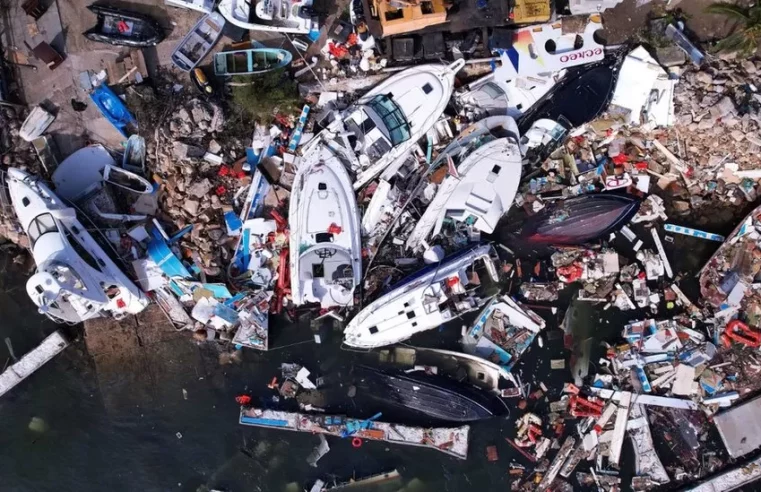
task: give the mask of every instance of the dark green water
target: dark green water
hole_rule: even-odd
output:
[[[303,343],[262,354],[245,349],[243,364],[219,366],[215,345],[193,346],[199,362],[156,386],[149,400],[134,396],[112,380],[102,383],[80,337],[74,344],[0,401],[0,492],[64,491],[200,491],[208,487],[233,492],[308,490],[316,478],[347,480],[397,468],[402,474],[408,491],[501,491],[510,489],[509,464],[514,461],[525,466],[529,475],[534,465],[519,455],[504,440],[514,436],[514,419],[524,412],[511,407],[511,415],[472,425],[469,458],[462,461],[432,450],[370,442],[355,450],[348,440],[328,438],[331,450],[314,469],[305,460],[319,440],[313,435],[238,426],[236,394],[250,393],[258,403],[272,405],[272,391],[265,386],[277,374],[280,362],[296,362],[325,377],[330,394],[337,396],[331,406],[354,417],[370,417],[377,409],[345,397],[344,380],[352,363],[362,356],[338,349],[340,333],[321,344]],[[16,354],[20,356],[58,327],[38,314],[24,292],[25,274],[9,270],[10,258],[0,253],[0,339],[11,337]],[[562,337],[550,339],[545,332],[543,349],[534,344],[515,370],[534,392],[543,381],[549,389],[545,399],[530,400],[526,410],[545,415],[548,402],[559,399],[563,381],[571,381],[569,369],[550,371],[550,359],[569,357],[562,347]],[[600,311],[587,305],[579,310],[576,322],[584,324],[590,336],[616,340],[625,321],[645,317],[639,312]],[[677,237],[675,242],[665,244],[676,270],[695,271],[717,246]],[[469,318],[412,339],[411,344],[456,348],[461,324],[470,322]],[[272,346],[281,347],[312,338],[308,327],[274,323]],[[556,315],[547,310],[536,311],[548,321],[548,330],[556,327],[565,312],[562,304]],[[43,419],[49,428],[43,433],[34,432],[27,427],[34,416]],[[500,460],[487,462],[485,447],[496,444]],[[633,467],[628,444],[624,449],[624,470]],[[117,392],[126,403],[114,406],[112,396]],[[8,352],[0,343],[0,363],[4,363]],[[125,367],[125,374],[140,374],[141,368]],[[582,462],[576,471],[587,471],[591,463]],[[73,337],[78,336],[78,329],[66,329]]]

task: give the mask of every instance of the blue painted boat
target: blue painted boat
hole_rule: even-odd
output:
[[[129,137],[130,131],[136,127],[137,123],[134,117],[129,111],[125,104],[107,85],[103,84],[94,90],[90,95],[92,100],[104,116],[125,138]]]
[[[216,53],[214,57],[214,70],[215,74],[220,76],[233,75],[250,75],[264,73],[288,66],[292,60],[292,54],[286,50],[273,48],[253,48],[248,49]]]

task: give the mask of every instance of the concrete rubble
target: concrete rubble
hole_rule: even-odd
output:
[[[296,55],[279,80],[300,80],[303,99],[242,118],[233,87],[260,67],[226,82],[202,70],[182,79],[164,69],[151,81],[129,79],[111,98],[103,115],[118,131],[140,136],[106,144],[106,164],[84,165],[70,178],[82,181],[82,194],[106,194],[115,210],[96,207],[87,224],[111,218],[97,236],[119,260],[119,267],[192,343],[214,347],[231,359],[246,349],[264,352],[277,348],[282,320],[308,322],[315,344],[332,343],[334,327],[345,329],[345,346],[374,349],[428,336],[451,321],[463,324],[457,350],[386,351],[380,362],[395,368],[386,379],[402,386],[409,374],[425,379],[410,390],[413,397],[445,402],[454,391],[474,407],[485,404],[454,383],[468,385],[508,409],[510,425],[482,453],[490,463],[507,464],[511,490],[650,489],[695,481],[724,467],[728,461],[756,451],[735,443],[734,414],[748,419],[761,387],[761,283],[761,208],[739,216],[757,202],[761,175],[761,60],[706,56],[670,24],[668,47],[604,47],[592,36],[604,24],[599,12],[618,2],[572,2],[570,10],[584,15],[510,32],[517,39],[530,38],[541,47],[537,56],[523,41],[491,51],[481,33],[452,40],[424,38],[429,62],[451,57],[451,64],[418,64],[412,38],[393,37],[391,57],[377,46],[392,26],[353,10],[354,24],[338,21],[318,40],[317,22],[290,43]],[[0,143],[5,187],[0,195],[0,237],[30,252],[54,291],[27,289],[41,312],[58,322],[50,306],[77,301],[81,270],[49,271],[54,255],[38,239],[47,234],[60,236],[70,264],[102,271],[99,255],[73,246],[81,232],[64,221],[91,212],[40,193],[40,216],[26,221],[28,197],[17,191],[28,181],[52,180],[59,195],[65,186],[55,180],[56,151],[38,138],[28,143],[19,134],[28,112],[22,104],[0,107]],[[474,425],[424,427],[380,420],[383,413],[345,417],[328,404],[329,378],[287,360],[265,390],[249,388],[237,397],[242,425],[316,433],[320,438],[306,462],[317,469],[335,438],[348,438],[356,449],[368,440],[430,448],[465,461]],[[100,282],[104,306],[99,315],[123,319],[123,289]],[[402,389],[360,379],[343,392],[355,399],[358,387],[389,393],[388,401],[410,410]],[[697,289],[683,252],[712,246],[719,248],[700,272]],[[580,305],[602,316],[581,327],[573,312]],[[135,154],[145,173],[112,173]],[[574,52],[576,37],[589,41],[589,53],[570,56],[547,46]],[[105,76],[87,72],[82,86],[108,88]],[[523,369],[522,359],[544,365],[549,377]],[[592,114],[587,101],[568,96],[586,91],[602,109]],[[727,450],[707,439],[715,420]],[[360,174],[385,159],[388,165],[360,182]],[[627,439],[634,445],[634,463],[627,462]],[[732,471],[711,480],[738,480]],[[20,179],[14,167],[38,178]],[[616,319],[612,332],[601,318]],[[742,219],[730,235],[724,229]],[[500,151],[486,154],[497,141]]]

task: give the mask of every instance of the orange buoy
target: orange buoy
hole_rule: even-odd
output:
[[[363,443],[362,439],[358,437],[354,437],[352,440],[352,446],[355,448],[359,448],[361,447]]]

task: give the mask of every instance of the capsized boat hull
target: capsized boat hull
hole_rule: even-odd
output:
[[[215,75],[223,76],[232,75],[249,75],[265,73],[288,66],[292,60],[292,54],[286,50],[271,48],[257,48],[251,49],[222,52],[214,54],[214,71]]]
[[[40,137],[54,121],[55,116],[50,113],[40,106],[35,106],[24,121],[19,131],[19,135],[24,141],[31,142]]]
[[[135,119],[123,101],[106,85],[102,84],[90,94],[92,100],[107,120],[127,139],[137,123]]]
[[[351,320],[344,331],[345,343],[350,346],[358,348],[373,348],[401,342],[420,332],[438,327],[442,324],[481,307],[487,300],[473,292],[463,295],[459,288],[464,289],[469,279],[462,278],[460,274],[475,268],[476,262],[481,262],[486,274],[481,280],[485,283],[488,276],[495,284],[499,278],[491,256],[496,254],[490,244],[462,251],[425,268],[405,279],[399,284],[391,288],[389,292],[366,306]],[[458,292],[454,292],[454,285],[458,286]]]
[[[639,209],[640,201],[632,196],[609,194],[590,194],[559,201],[549,205],[526,221],[520,236],[530,243],[543,244],[578,245],[606,236],[629,222]]]
[[[490,418],[504,413],[505,407],[501,400],[493,393],[482,391],[474,387],[443,376],[420,374],[413,372],[408,374],[386,372],[364,366],[360,366],[358,372],[360,378],[357,383],[358,395],[364,395],[376,401],[380,404],[392,406],[398,409],[415,412],[437,420],[449,422],[469,422]]]
[[[137,48],[154,46],[163,40],[164,32],[160,25],[152,18],[146,15],[120,9],[96,5],[91,5],[87,8],[97,15],[98,19],[96,26],[83,33],[85,37],[93,41],[115,45],[128,46]]]
[[[289,207],[290,245],[289,249],[292,299],[296,305],[312,302],[320,302],[322,308],[353,305],[354,290],[361,280],[361,247],[358,209],[348,173],[342,163],[327,147],[323,147],[317,159],[304,163],[300,166],[294,179]]]
[[[214,12],[201,18],[199,21],[182,40],[172,54],[171,58],[174,65],[184,72],[188,72],[195,68],[211,50],[220,38],[223,29],[225,25],[225,19],[219,12]]]
[[[32,254],[39,271],[27,281],[27,293],[43,314],[57,322],[76,323],[106,314],[119,320],[128,314],[137,314],[150,303],[143,293],[115,264],[80,222],[74,209],[70,208],[40,181],[23,171],[13,168],[8,170],[7,181],[10,198],[20,224],[29,237],[32,248]]]

